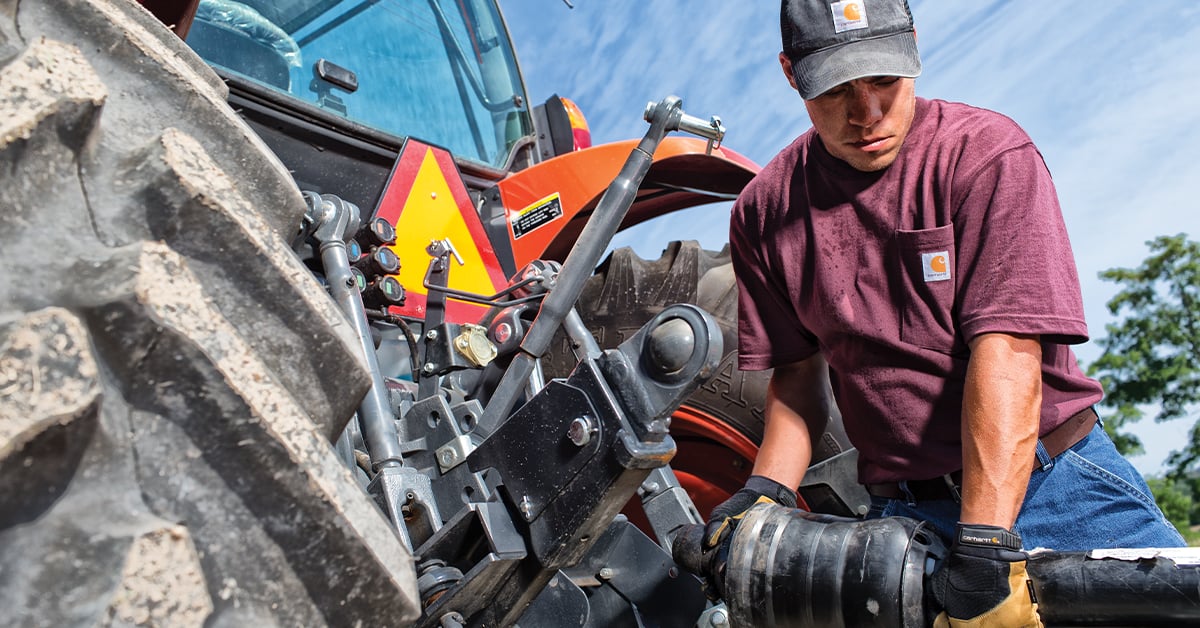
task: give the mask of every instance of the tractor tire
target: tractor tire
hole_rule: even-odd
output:
[[[613,251],[587,282],[577,305],[580,315],[603,349],[618,346],[666,307],[677,302],[695,304],[714,316],[722,331],[725,352],[717,372],[692,395],[673,416],[671,431],[679,450],[671,465],[703,516],[745,483],[764,430],[763,407],[771,371],[741,371],[737,366],[737,293],[728,246],[719,252],[702,249],[697,242],[669,242],[659,260],[645,261],[627,246]],[[813,464],[851,448],[836,410],[827,431],[814,446]],[[559,377],[574,367],[575,359],[569,342],[564,338],[547,358],[547,372]]]
[[[0,4],[0,335],[0,608],[11,625],[159,625],[182,626],[403,624],[420,614],[412,557],[350,472],[339,464],[332,445],[369,385],[369,376],[344,317],[288,246],[305,212],[302,197],[282,165],[226,104],[223,81],[152,15],[131,0],[2,0]]]

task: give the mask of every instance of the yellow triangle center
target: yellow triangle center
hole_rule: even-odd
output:
[[[449,239],[464,263],[461,267],[452,255],[450,259],[449,287],[459,290],[487,296],[494,294],[499,289],[493,285],[483,259],[432,150],[427,150],[418,171],[408,198],[396,223],[397,243],[392,247],[402,260],[398,278],[403,285],[413,291],[425,292],[422,285],[431,257],[424,252],[433,240]]]

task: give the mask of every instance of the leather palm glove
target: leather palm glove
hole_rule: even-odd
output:
[[[705,573],[705,593],[711,599],[715,600],[723,597],[724,569],[727,561],[731,535],[733,531],[749,509],[759,503],[775,503],[794,509],[797,504],[797,496],[794,490],[764,476],[751,475],[744,487],[736,492],[727,500],[714,508],[705,527],[702,548],[707,557]]]
[[[935,598],[943,610],[935,619],[934,628],[966,627],[973,628],[1000,627],[1009,628],[1042,627],[1033,588],[1026,571],[1026,558],[1020,536],[1002,527],[960,523],[949,555],[933,576],[931,584]]]

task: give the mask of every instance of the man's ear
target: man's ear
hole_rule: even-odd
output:
[[[779,60],[784,74],[792,88],[794,90],[798,91],[795,78],[793,74],[791,60],[783,52],[779,52]]]

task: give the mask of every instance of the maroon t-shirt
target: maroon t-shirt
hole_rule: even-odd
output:
[[[760,370],[799,361],[821,351],[829,363],[834,392],[850,439],[860,452],[860,483],[926,479],[961,469],[961,404],[969,353],[968,341],[987,331],[1041,335],[1043,351],[1041,435],[1103,397],[1099,383],[1083,375],[1069,346],[1088,340],[1074,259],[1050,174],[1032,141],[1012,120],[994,112],[945,101],[917,99],[913,126],[895,162],[883,171],[866,174],[831,156],[811,129],[776,156],[742,193],[732,211],[730,242],[739,286],[739,365],[745,370]]]

